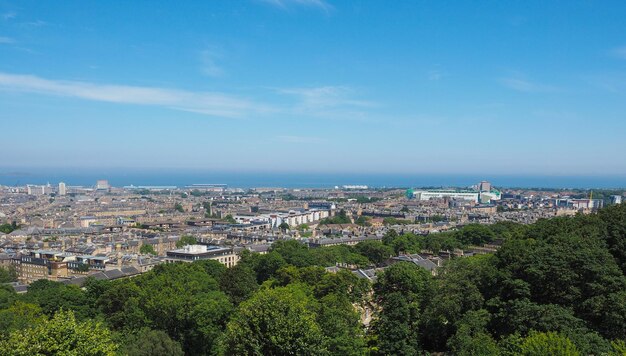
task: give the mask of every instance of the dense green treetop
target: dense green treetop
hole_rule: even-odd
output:
[[[8,223],[0,224],[0,232],[7,234],[11,233],[12,231],[16,230],[20,227],[14,220],[12,223]]]
[[[323,344],[323,333],[316,321],[314,300],[307,296],[306,291],[296,285],[286,287],[280,287],[273,289],[264,289],[242,304],[228,324],[223,339],[224,355],[319,355],[324,351]]]
[[[155,251],[153,246],[149,244],[143,244],[140,248],[140,253],[145,254],[157,255],[156,251]]]
[[[87,321],[83,322],[77,321],[72,311],[59,311],[50,319],[42,319],[32,326],[10,333],[8,337],[0,341],[0,355],[68,355],[113,356],[119,346],[112,341],[110,331],[99,322]]]

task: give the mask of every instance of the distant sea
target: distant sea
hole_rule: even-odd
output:
[[[271,187],[298,188],[331,188],[344,185],[366,185],[370,187],[381,188],[397,187],[401,188],[414,187],[467,187],[483,180],[490,181],[495,187],[548,188],[626,188],[626,176],[574,176],[508,175],[418,174],[326,173],[216,172],[208,171],[195,171],[174,169],[170,170],[153,170],[93,169],[88,170],[66,169],[48,169],[0,168],[0,185],[13,186],[22,186],[28,184],[35,184],[39,185],[49,183],[55,185],[62,181],[71,186],[94,186],[98,179],[107,179],[110,185],[117,187],[132,185],[139,186],[175,186],[182,187],[194,184],[225,184],[233,188]]]

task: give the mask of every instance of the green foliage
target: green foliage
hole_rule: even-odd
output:
[[[383,236],[382,242],[387,245],[391,245],[395,239],[399,236],[396,230],[392,229],[391,229],[387,231]]]
[[[430,294],[430,274],[425,270],[411,263],[405,262],[400,262],[386,269],[379,277],[377,282],[374,286],[375,297],[381,309],[378,317],[374,323],[373,328],[378,338],[377,353],[383,355],[397,354],[410,355],[418,354],[422,349],[419,337],[419,326],[423,309],[423,302]]]
[[[290,193],[286,194],[281,197],[284,201],[289,201],[298,200],[298,197]]]
[[[276,252],[281,255],[286,262],[297,267],[302,267],[314,265],[315,263],[314,259],[309,250],[305,245],[297,241],[293,240],[287,241],[277,241],[272,244],[271,250]]]
[[[360,303],[368,299],[371,288],[370,282],[366,279],[357,277],[352,273],[346,270],[341,270],[335,274],[326,274],[320,283],[323,288],[317,287],[316,291],[322,290],[326,292],[332,291],[332,292],[340,295],[347,296],[352,303]]]
[[[497,254],[499,267],[513,278],[526,282],[530,289],[531,301],[541,304],[557,304],[573,310],[575,315],[587,321],[607,337],[623,337],[626,327],[626,280],[614,260],[601,241],[597,239],[559,234],[544,240],[517,240],[505,245]]]
[[[524,225],[517,223],[509,221],[502,221],[488,226],[495,234],[496,238],[506,240],[516,238],[522,238],[527,229],[527,225]]]
[[[355,220],[355,224],[362,226],[370,226],[369,219],[366,217],[361,215]]]
[[[250,268],[244,265],[238,265],[226,270],[222,275],[220,279],[220,288],[230,299],[233,304],[237,305],[251,296],[258,288],[257,279],[254,271]]]
[[[359,315],[354,309],[350,301],[345,295],[337,293],[332,293],[320,298],[319,310],[317,318],[318,323],[324,335],[324,346],[328,353],[334,355],[361,355],[365,354],[366,347],[362,328],[359,321]]]
[[[7,337],[9,333],[20,330],[26,329],[44,321],[45,317],[41,309],[38,305],[25,303],[17,301],[7,308],[0,311],[0,336]]]
[[[171,339],[165,332],[158,330],[153,330],[146,328],[142,328],[136,333],[132,334],[126,338],[121,346],[120,353],[124,355],[133,356],[183,356],[184,353],[179,343]]]
[[[156,251],[155,251],[153,246],[149,244],[143,244],[140,248],[140,253],[143,254],[157,255]]]
[[[344,245],[340,245],[336,246],[332,246],[321,248],[317,248],[309,250],[315,265],[322,266],[332,266],[338,263],[353,265],[360,267],[365,267],[370,265],[371,263],[367,257],[359,253],[356,248]]]
[[[195,304],[190,311],[189,318],[191,325],[180,338],[185,346],[185,350],[187,354],[208,354],[213,353],[218,347],[218,339],[222,336],[227,322],[232,315],[233,311],[233,307],[224,293],[218,292],[211,292],[201,296],[201,300],[194,300]]]
[[[197,240],[195,237],[188,235],[183,235],[176,243],[176,247],[179,248],[181,248],[188,245],[193,245],[197,244]]]
[[[320,220],[319,224],[321,225],[336,224],[348,224],[352,223],[351,219],[346,214],[345,210],[341,209],[335,216],[326,218]]]
[[[599,236],[606,244],[610,253],[612,254],[621,270],[626,274],[626,204],[621,204],[608,207],[599,211],[597,217],[601,220],[604,227],[604,232]]]
[[[7,284],[0,284],[0,309],[3,309],[9,307],[17,297],[17,294],[12,286]]]
[[[387,217],[383,219],[383,224],[386,225],[405,225],[413,223],[412,221],[403,219],[400,219],[392,217]]]
[[[202,267],[207,274],[215,280],[218,281],[220,280],[222,275],[226,272],[227,268],[221,263],[215,260],[201,260],[193,262],[196,265]]]
[[[424,239],[422,236],[418,236],[412,233],[405,233],[401,235],[398,235],[395,230],[392,229],[385,234],[383,238],[383,242],[384,244],[393,248],[395,254],[397,255],[401,253],[418,253],[421,251],[424,244]]]
[[[622,340],[616,340],[611,343],[612,349],[610,353],[608,353],[612,356],[621,356],[626,355],[626,341]]]
[[[446,217],[442,215],[435,214],[435,215],[430,216],[427,218],[426,219],[427,222],[435,222],[433,223],[444,221],[446,220]]]
[[[225,355],[315,355],[322,354],[324,350],[324,337],[321,329],[316,320],[316,316],[313,310],[317,307],[314,302],[301,287],[294,285],[292,286],[261,290],[240,306],[228,325],[222,341]]]
[[[475,224],[471,224],[464,227],[455,234],[458,241],[459,241],[464,245],[480,245],[491,241],[495,239],[496,235],[489,227],[485,225]]]
[[[231,214],[227,214],[222,220],[228,223],[229,224],[235,224],[237,223],[233,216]]]
[[[184,209],[182,205],[183,204],[177,203],[176,203],[174,207],[174,211],[175,210],[181,213],[184,213]]]
[[[10,223],[1,224],[0,227],[0,232],[7,234],[8,234],[14,231],[15,230],[19,229],[20,226],[14,221],[13,222],[9,224]]]
[[[289,230],[290,227],[288,223],[286,222],[282,222],[278,227],[280,230],[285,231]]]
[[[59,311],[49,320],[43,319],[31,327],[12,332],[5,340],[0,341],[0,355],[51,355],[55,354],[64,355],[115,355],[118,346],[112,341],[110,332],[100,323],[89,320],[84,322],[77,321],[72,311]]]
[[[15,267],[11,266],[7,267],[0,267],[0,283],[6,283],[13,282],[17,281],[17,273]]]
[[[146,326],[156,330],[161,330],[180,343],[186,353],[195,354],[209,353],[215,346],[215,341],[219,336],[232,310],[232,305],[225,294],[219,290],[217,281],[207,272],[216,270],[206,264],[196,263],[176,263],[156,266],[152,271],[132,279],[116,281],[106,290],[98,300],[98,304],[106,320],[114,330],[127,331],[138,330]]]
[[[529,336],[524,341],[521,346],[521,350],[520,354],[526,356],[542,356],[546,355],[563,356],[576,356],[581,354],[576,348],[573,342],[565,336],[552,332],[546,332],[542,333],[538,332],[531,332]]]
[[[205,211],[205,215],[209,216],[213,215],[212,214],[211,208],[212,204],[210,201],[207,201],[202,203],[202,207],[203,207]]]
[[[77,317],[82,320],[95,315],[95,311],[89,305],[86,296],[78,286],[69,285],[65,285],[61,283],[42,279],[34,282],[28,287],[28,293],[18,296],[20,300],[27,303],[35,304],[40,306],[44,314],[51,316],[61,310],[72,310]]]
[[[367,240],[358,243],[355,248],[360,254],[364,256],[370,261],[376,264],[378,264],[388,259],[394,255],[393,248],[383,244],[382,242],[373,240]]]
[[[364,267],[371,264],[367,257],[359,253],[356,248],[343,245],[310,249],[300,242],[291,240],[293,241],[281,241],[275,242],[272,246],[272,253],[262,256],[256,257],[256,260],[262,261],[271,257],[276,260],[280,255],[281,261],[274,262],[275,268],[272,270],[275,271],[284,264],[290,264],[298,267],[317,266],[333,266],[337,263],[344,263]],[[269,278],[269,274],[258,271],[260,276],[265,276],[258,281],[261,282]],[[254,269],[256,270],[262,266],[262,264]]]
[[[500,349],[486,328],[490,317],[488,311],[483,309],[475,311],[468,311],[457,324],[457,332],[448,341],[448,346],[454,355],[464,356],[481,355],[500,355]]]
[[[485,298],[481,292],[481,287],[490,288],[489,282],[493,280],[497,271],[491,267],[493,256],[485,255],[453,260],[439,270],[439,275],[435,281],[435,286],[431,301],[425,308],[421,331],[424,344],[428,349],[437,350],[445,350],[448,339],[454,335],[463,315],[469,311],[482,309]]]
[[[418,236],[409,233],[405,234],[407,238],[403,238],[396,234],[390,237],[386,238],[385,243],[390,246],[393,246],[396,253],[403,252],[418,252],[422,249],[428,250],[438,254],[441,251],[452,251],[455,249],[462,249],[472,245],[480,245],[491,242],[496,239],[510,239],[523,236],[524,229],[522,225],[508,222],[501,222],[491,225],[470,224],[456,231],[430,234],[426,236]],[[401,238],[400,239],[394,243],[397,238]]]
[[[280,253],[276,251],[270,251],[269,253],[262,255],[258,255],[256,262],[253,268],[256,273],[257,277],[257,282],[260,284],[264,282],[274,276],[278,270],[287,264],[287,263]]]
[[[190,196],[191,195],[195,197],[200,197],[204,195],[205,194],[196,189],[194,189],[190,192]]]
[[[362,328],[359,322],[359,317],[352,304],[363,300],[370,288],[366,280],[357,278],[354,274],[348,271],[342,270],[335,274],[328,273],[321,267],[311,266],[298,268],[287,264],[280,254],[276,251],[272,251],[267,255],[245,254],[240,264],[244,268],[252,268],[258,272],[257,278],[261,281],[265,281],[261,290],[257,294],[264,293],[265,288],[277,288],[286,287],[295,288],[306,295],[310,311],[314,313],[316,325],[320,327],[323,337],[322,350],[336,354],[359,355],[364,354],[365,343]],[[279,247],[279,250],[291,250],[300,251],[300,246],[291,243],[286,246]],[[244,308],[245,300],[239,308]]]
[[[150,321],[146,315],[144,302],[146,299],[142,290],[134,281],[126,280],[117,281],[109,286],[102,292],[101,296],[97,298],[96,303],[99,309],[105,316],[107,322],[112,329],[117,330],[137,330],[147,325],[150,325]]]

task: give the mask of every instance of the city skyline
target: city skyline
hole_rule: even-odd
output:
[[[615,153],[626,151],[625,88],[626,68],[626,7],[622,2],[598,3],[581,2],[504,4],[380,3],[359,3],[317,0],[255,0],[219,3],[83,3],[0,2],[0,126],[12,135],[3,135],[3,158],[0,167],[27,171],[32,168],[204,169],[210,171],[446,174],[604,176],[626,176],[626,158]]]

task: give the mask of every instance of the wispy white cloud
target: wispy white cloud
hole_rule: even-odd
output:
[[[0,90],[35,93],[68,97],[97,101],[127,104],[149,105],[199,113],[212,116],[225,117],[243,117],[273,112],[275,109],[268,105],[218,92],[196,92],[166,88],[133,86],[100,84],[78,81],[50,80],[31,75],[17,75],[0,72]]]
[[[622,59],[626,59],[626,46],[622,46],[624,47],[619,47],[614,49],[610,51],[610,54],[615,57]]]
[[[278,89],[278,93],[295,96],[299,98],[300,106],[309,109],[316,108],[347,107],[372,107],[377,105],[372,102],[354,99],[352,98],[354,94],[354,90],[345,86],[322,86],[318,87],[288,88]]]
[[[14,18],[18,15],[14,12],[7,12],[0,15],[1,16],[3,20],[9,20]]]
[[[23,26],[30,27],[38,27],[47,26],[49,23],[45,21],[39,20],[35,20],[37,21],[31,21],[22,23]]]
[[[276,89],[277,93],[294,98],[295,102],[287,108],[288,114],[299,116],[308,116],[332,120],[368,122],[378,121],[375,115],[372,115],[372,110],[380,106],[376,102],[358,99],[355,98],[357,94],[355,89],[345,86],[321,86],[317,87],[310,87],[288,88]]]
[[[529,93],[552,92],[557,91],[557,88],[552,86],[534,82],[533,82],[521,77],[518,76],[514,77],[500,78],[500,83],[506,87],[513,90],[523,92]]]
[[[15,43],[15,40],[12,38],[1,36],[0,37],[0,44],[11,44]]]
[[[321,143],[326,141],[326,139],[320,137],[302,136],[286,135],[282,135],[276,137],[279,141],[287,143],[310,144],[317,143]]]
[[[104,84],[83,81],[63,80],[53,80],[32,75],[13,74],[0,72],[0,91],[23,92],[74,98],[86,100],[124,104],[147,105],[197,113],[211,116],[239,118],[275,115],[295,117],[313,117],[331,120],[377,121],[371,110],[379,107],[376,102],[355,99],[355,90],[345,86],[330,86],[269,89],[274,96],[267,96],[268,92],[258,93],[266,99],[260,101],[251,97],[244,97],[222,92],[206,92],[157,87]]]
[[[216,48],[211,48],[201,51],[202,72],[209,76],[216,77],[224,75],[224,71],[217,63],[223,56],[223,51]]]
[[[286,9],[293,5],[300,6],[304,6],[318,8],[327,12],[333,9],[333,6],[326,1],[322,0],[260,0],[263,2],[279,8]]]

